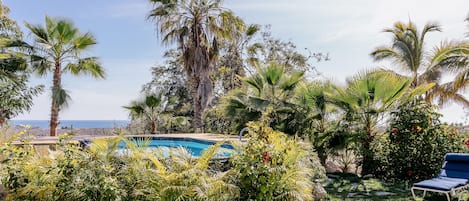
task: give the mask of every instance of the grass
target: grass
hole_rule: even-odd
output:
[[[335,201],[353,201],[359,200],[388,201],[406,201],[413,200],[410,189],[412,186],[412,182],[397,182],[393,183],[387,182],[374,178],[361,178],[351,174],[330,174],[329,176],[332,180],[324,187],[328,193],[328,196],[326,200]],[[440,194],[427,192],[424,201],[431,201],[446,200],[443,194]],[[379,196],[379,192],[387,192],[392,194]],[[452,199],[453,200],[457,200],[457,196]],[[465,195],[466,201],[469,197]],[[416,195],[422,195],[420,192]]]

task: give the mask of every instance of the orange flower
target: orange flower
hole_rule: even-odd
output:
[[[393,134],[397,134],[399,132],[397,128],[392,128],[392,132]]]

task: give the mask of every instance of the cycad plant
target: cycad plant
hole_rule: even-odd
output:
[[[407,76],[412,79],[411,89],[422,85],[432,83],[437,84],[433,88],[426,93],[424,98],[428,101],[432,101],[437,100],[440,105],[452,101],[468,106],[469,102],[460,92],[464,89],[467,84],[468,64],[467,56],[469,53],[469,43],[466,41],[456,41],[442,42],[431,51],[425,49],[425,42],[428,33],[442,30],[440,25],[433,23],[428,23],[420,31],[413,22],[409,21],[408,23],[396,22],[392,28],[385,29],[384,32],[392,34],[392,41],[390,46],[384,46],[376,48],[371,54],[375,61],[386,60],[392,61],[392,70],[400,74]],[[458,73],[450,82],[445,83],[441,83],[441,79],[444,73],[449,71]]]
[[[292,120],[295,105],[293,104],[292,99],[295,93],[295,89],[299,83],[303,80],[303,72],[298,72],[286,73],[284,67],[278,64],[273,63],[263,68],[258,69],[258,73],[250,77],[243,79],[244,83],[244,88],[232,91],[225,99],[225,109],[227,118],[236,122],[238,130],[246,126],[247,122],[259,119],[264,111],[269,107],[274,109],[269,115],[271,119],[270,126],[286,131],[288,128],[289,120]]]
[[[53,81],[51,89],[51,100],[50,131],[50,136],[55,136],[58,124],[59,114],[60,110],[66,107],[70,99],[70,95],[62,86],[62,73],[69,73],[76,76],[81,75],[90,75],[96,78],[104,78],[104,70],[96,57],[80,57],[83,53],[97,43],[95,39],[91,33],[82,33],[74,25],[71,21],[65,19],[53,18],[45,16],[45,26],[37,25],[32,25],[26,22],[25,25],[31,32],[35,40],[34,49],[37,54],[33,60],[33,68],[38,74],[44,76],[51,72],[53,76]]]

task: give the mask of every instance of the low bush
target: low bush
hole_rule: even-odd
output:
[[[160,152],[150,153],[134,143],[127,141],[130,152],[118,151],[118,144],[126,138],[112,138],[114,139],[98,140],[94,141],[90,149],[83,150],[79,147],[71,145],[64,139],[58,148],[49,156],[36,155],[33,147],[27,145],[23,147],[15,146],[8,143],[2,147],[2,155],[9,155],[8,159],[2,161],[0,172],[2,183],[8,190],[6,200],[162,200],[166,201],[181,200],[236,200],[239,196],[239,188],[227,182],[228,175],[232,174],[232,171],[222,172],[212,171],[209,164],[211,159],[216,153],[217,146],[213,146],[199,158],[192,157],[184,150],[170,152],[169,157],[164,157]]]
[[[279,132],[274,131],[263,123],[250,123],[250,138],[248,142],[240,146],[232,158],[232,168],[220,167],[211,160],[215,156],[218,145],[212,146],[196,159],[184,149],[171,150],[166,156],[161,151],[150,152],[145,148],[149,142],[145,141],[134,142],[122,137],[94,140],[90,147],[85,149],[69,142],[70,135],[61,136],[59,146],[49,154],[39,154],[35,147],[25,142],[24,146],[13,145],[10,140],[3,144],[0,151],[2,161],[0,165],[0,180],[8,192],[4,200],[160,200],[164,201],[183,200],[212,200],[216,201],[231,200],[312,200],[315,196],[315,179],[325,178],[324,171],[309,143],[303,142]],[[129,149],[119,149],[119,145],[123,140]]]
[[[248,142],[242,146],[238,153],[233,159],[233,168],[237,174],[235,178],[235,182],[240,188],[242,200],[256,200],[260,201],[281,200],[313,200],[315,193],[314,191],[315,179],[323,178],[325,172],[310,144],[288,136],[282,132],[275,131],[264,122],[260,122],[256,123],[250,122],[249,127]]]

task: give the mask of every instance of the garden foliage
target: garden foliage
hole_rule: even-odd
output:
[[[172,150],[168,154],[158,151],[149,152],[146,148],[149,142],[145,139],[136,141],[121,137],[94,140],[88,149],[71,144],[67,135],[61,137],[61,142],[55,151],[50,151],[46,154],[38,152],[38,148],[27,143],[23,146],[12,145],[10,140],[1,147],[2,162],[0,166],[0,179],[7,191],[6,200],[160,200],[164,201],[183,200],[211,200],[215,201],[226,200],[313,200],[314,179],[325,177],[322,168],[309,144],[289,137],[285,134],[275,131],[263,124],[250,123],[250,140],[245,144],[239,145],[231,160],[233,167],[229,167],[229,163],[222,166],[211,159],[217,154],[218,145],[212,146],[196,159],[183,148]],[[118,148],[121,142],[127,143],[126,149]]]
[[[391,113],[391,118],[389,127],[385,136],[381,139],[380,146],[377,146],[377,152],[381,155],[375,171],[380,172],[375,175],[380,175],[387,179],[408,180],[419,180],[431,178],[437,174],[441,167],[445,154],[451,152],[457,152],[462,151],[464,140],[464,136],[458,133],[458,129],[451,129],[447,126],[442,124],[439,119],[441,115],[436,112],[434,106],[423,101],[415,100],[399,107],[397,111]]]
[[[210,166],[211,158],[215,155],[217,146],[213,146],[198,158],[193,158],[184,150],[178,150],[170,152],[169,156],[165,157],[159,152],[149,153],[144,147],[136,144],[146,144],[145,142],[134,143],[123,138],[113,138],[115,139],[97,140],[92,144],[90,149],[83,150],[79,147],[68,144],[65,140],[51,156],[37,155],[32,146],[21,147],[8,144],[2,147],[2,154],[9,155],[8,159],[2,161],[1,170],[1,177],[3,185],[9,190],[6,200],[161,200],[165,201],[182,200],[236,200],[240,192],[236,186],[226,182],[226,178],[232,171],[222,172],[212,171]],[[125,140],[129,149],[118,151],[118,144]]]
[[[313,200],[315,193],[313,190],[315,180],[324,177],[324,170],[310,144],[291,137],[281,132],[276,131],[266,125],[266,121],[262,120],[257,124],[252,122],[248,123],[249,128],[248,141],[243,147],[240,153],[233,158],[233,167],[237,173],[236,182],[240,189],[242,200],[256,200],[260,201],[277,200]]]

